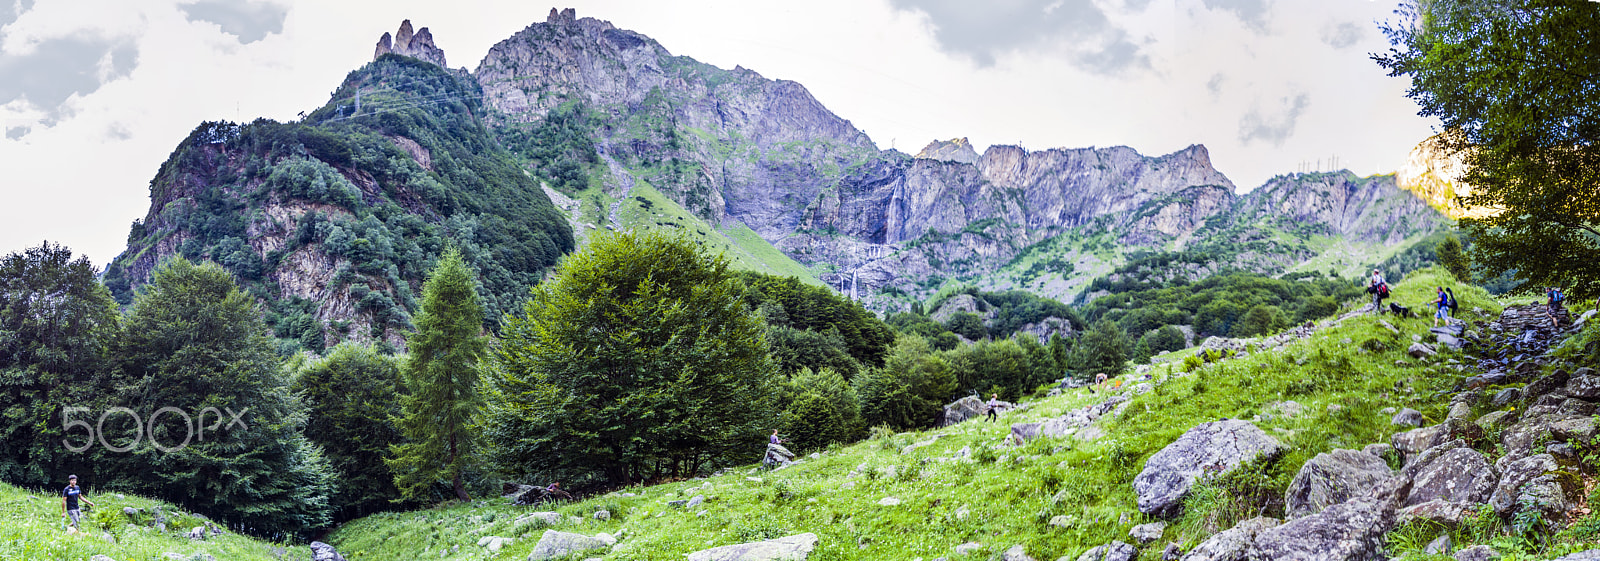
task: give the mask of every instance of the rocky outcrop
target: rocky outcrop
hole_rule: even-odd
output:
[[[309,548],[312,556],[312,561],[345,561],[345,558],[331,545],[319,541],[315,541],[310,544]]]
[[[1451,218],[1482,218],[1492,214],[1487,208],[1463,206],[1461,199],[1471,194],[1471,188],[1461,181],[1467,170],[1465,154],[1452,151],[1444,145],[1442,133],[1421,142],[1411,150],[1405,163],[1396,173],[1396,180],[1399,187],[1410,192]]]
[[[1092,548],[1079,556],[1076,561],[1133,561],[1138,555],[1137,549],[1132,545],[1119,541],[1115,541],[1110,543]]]
[[[1181,501],[1201,476],[1222,474],[1242,464],[1264,456],[1271,458],[1283,450],[1283,445],[1250,422],[1238,420],[1225,420],[1201,424],[1186,432],[1174,442],[1151,456],[1133,482],[1139,509],[1143,513],[1161,516],[1175,515],[1181,507]]]
[[[424,27],[414,33],[411,22],[407,19],[403,21],[393,39],[387,32],[382,35],[377,43],[374,54],[374,60],[383,55],[391,53],[411,57],[430,62],[444,68],[448,68],[443,50],[435,45],[429,29]]]
[[[917,158],[967,164],[976,164],[980,157],[967,138],[963,137],[945,141],[932,141],[914,156]]]

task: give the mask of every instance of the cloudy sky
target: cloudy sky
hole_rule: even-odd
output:
[[[981,150],[990,144],[1020,144],[1031,149],[1125,145],[1154,156],[1204,143],[1216,167],[1247,190],[1276,174],[1337,164],[1363,175],[1393,172],[1433,127],[1404,96],[1405,81],[1386,77],[1368,55],[1388,48],[1376,23],[1392,18],[1396,0],[819,0],[803,2],[760,0],[568,0],[557,6],[649,35],[675,53],[727,68],[739,64],[771,78],[800,81],[829,108],[869,134],[882,147],[914,152],[931,140],[967,137]],[[51,241],[63,243],[102,266],[124,248],[129,224],[148,210],[148,183],[171,150],[201,120],[287,119],[323,104],[345,74],[370,60],[377,37],[407,19],[430,30],[452,66],[474,69],[492,44],[545,17],[552,6],[529,2],[375,0],[0,0],[0,201],[0,254]]]

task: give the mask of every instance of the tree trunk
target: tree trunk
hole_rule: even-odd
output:
[[[453,432],[450,436],[450,462],[453,467],[453,486],[457,498],[464,502],[470,502],[471,499],[464,486],[462,478],[461,469],[457,461],[458,454],[457,447],[457,435]]]

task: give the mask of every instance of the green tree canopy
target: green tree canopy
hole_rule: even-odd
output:
[[[1473,191],[1462,202],[1498,212],[1490,217],[1463,219],[1462,224],[1473,236],[1472,255],[1485,281],[1513,270],[1525,293],[1548,285],[1564,285],[1574,297],[1600,296],[1600,229],[1600,95],[1600,4],[1578,0],[1420,0],[1402,9],[1403,20],[1385,27],[1394,48],[1373,58],[1394,76],[1411,79],[1408,96],[1421,106],[1420,115],[1439,118],[1446,132],[1436,139],[1446,151],[1464,155],[1468,170],[1462,179]]]
[[[89,472],[85,454],[70,453],[62,447],[62,407],[88,405],[96,393],[96,378],[108,367],[106,349],[117,334],[119,316],[109,291],[97,281],[95,267],[84,257],[74,258],[67,247],[48,243],[0,258],[0,479],[29,486],[60,483],[68,472]]]
[[[152,494],[263,536],[307,535],[329,524],[330,469],[319,448],[303,437],[304,413],[295,403],[253,298],[236,287],[232,275],[214,263],[196,264],[176,257],[157,268],[147,289],[136,297],[114,351],[122,364],[116,380],[117,391],[96,411],[125,406],[142,417],[149,431],[133,426],[129,415],[109,416],[100,435],[110,446],[95,446],[101,465],[101,485]],[[126,452],[109,449],[131,446]]]
[[[495,373],[490,434],[498,464],[509,474],[555,476],[575,486],[591,483],[619,484],[668,475],[695,473],[717,463],[753,461],[761,456],[762,432],[778,422],[774,409],[775,375],[760,319],[746,306],[725,258],[703,256],[690,241],[657,233],[628,233],[597,233],[586,248],[563,259],[554,277],[536,287],[520,315],[506,319],[502,343],[494,357]]]
[[[884,367],[870,369],[855,380],[856,392],[861,403],[861,414],[864,422],[871,426],[885,425],[897,429],[932,427],[938,420],[941,407],[953,397],[957,389],[957,379],[948,363],[932,351],[927,341],[920,336],[910,335],[897,338]]]
[[[401,398],[401,413],[398,424],[407,441],[391,447],[393,458],[388,461],[396,485],[405,499],[424,497],[440,482],[448,482],[456,499],[470,501],[464,477],[477,447],[479,432],[473,429],[483,405],[478,389],[480,377],[478,363],[485,357],[486,341],[482,336],[483,311],[474,287],[473,275],[456,249],[447,248],[424,285],[422,306],[416,318],[417,331],[408,336],[409,354],[402,371],[407,394]]]
[[[379,353],[371,347],[347,342],[335,347],[325,358],[303,359],[295,370],[291,388],[307,409],[306,437],[322,448],[336,476],[333,505],[337,511],[336,521],[347,520],[386,509],[400,494],[394,483],[394,477],[383,461],[391,446],[400,443],[401,435],[392,421],[400,412],[400,359]]]

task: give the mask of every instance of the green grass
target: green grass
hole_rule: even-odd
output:
[[[1103,399],[1080,390],[1030,402],[1025,410],[1003,413],[999,423],[969,422],[949,428],[891,435],[825,451],[823,457],[777,472],[759,472],[752,464],[717,477],[622,490],[639,496],[604,495],[555,509],[582,521],[560,529],[589,534],[627,532],[619,547],[591,555],[614,560],[681,560],[684,554],[710,547],[805,532],[821,536],[813,559],[910,559],[949,556],[954,546],[970,541],[983,544],[982,558],[1022,543],[1035,558],[1075,557],[1088,548],[1126,537],[1132,526],[1150,520],[1138,512],[1130,483],[1148,457],[1195,425],[1225,417],[1251,419],[1291,448],[1275,463],[1256,467],[1248,474],[1252,488],[1280,495],[1300,465],[1319,452],[1387,441],[1394,430],[1384,407],[1413,407],[1433,423],[1445,417],[1444,391],[1466,374],[1449,367],[1449,353],[1421,361],[1403,355],[1413,335],[1427,336],[1427,319],[1401,320],[1384,316],[1401,331],[1393,335],[1372,316],[1356,317],[1286,347],[1208,365],[1185,377],[1160,365],[1154,369],[1153,391],[1134,397],[1122,413],[1102,419],[1100,427],[1108,436],[1093,442],[1044,438],[1016,448],[1001,445],[1012,423],[1042,420]],[[354,560],[434,558],[441,549],[461,548],[447,558],[483,558],[476,540],[489,535],[518,538],[495,558],[524,559],[544,528],[514,523],[516,517],[540,508],[456,504],[422,512],[378,515],[347,524],[328,538]],[[1171,522],[1163,540],[1193,545],[1210,533],[1252,513],[1212,492],[1192,500],[1190,513]],[[1431,286],[1445,280],[1440,269],[1416,272],[1395,289],[1398,299],[1425,299]],[[1477,306],[1496,313],[1500,306],[1479,289],[1457,289],[1464,313]],[[698,495],[707,498],[703,509],[668,508],[666,502]],[[1290,419],[1273,406],[1292,399],[1304,412]],[[1145,548],[1140,559],[1158,559],[1160,546]],[[594,521],[593,512],[604,509],[612,515],[608,521]],[[967,460],[953,459],[963,446],[975,451]],[[1047,524],[1056,515],[1070,521],[1065,528]],[[901,499],[899,506],[879,506],[885,496]],[[761,453],[760,443],[751,443],[751,460]],[[908,445],[930,441],[928,445],[904,452]]]
[[[746,226],[723,230],[711,225],[668,198],[644,180],[636,178],[634,186],[626,199],[622,200],[618,215],[619,223],[613,227],[642,231],[665,231],[683,235],[708,252],[723,255],[729,259],[733,268],[784,276],[795,276],[807,283],[820,286],[822,284],[810,270],[785,255]]]
[[[83,561],[95,555],[105,555],[119,561],[173,561],[164,554],[175,553],[188,557],[198,553],[210,554],[220,560],[305,561],[310,559],[309,548],[270,543],[229,532],[201,541],[192,541],[184,535],[193,527],[203,525],[203,521],[169,504],[134,496],[124,496],[87,490],[85,495],[97,505],[87,514],[83,524],[87,535],[70,535],[66,533],[60,498],[52,492],[31,491],[0,482],[0,559],[68,561]],[[158,504],[168,514],[167,532],[163,533],[151,526],[151,513]],[[122,513],[125,506],[144,510],[137,521]],[[274,556],[274,547],[287,551],[282,557]]]

